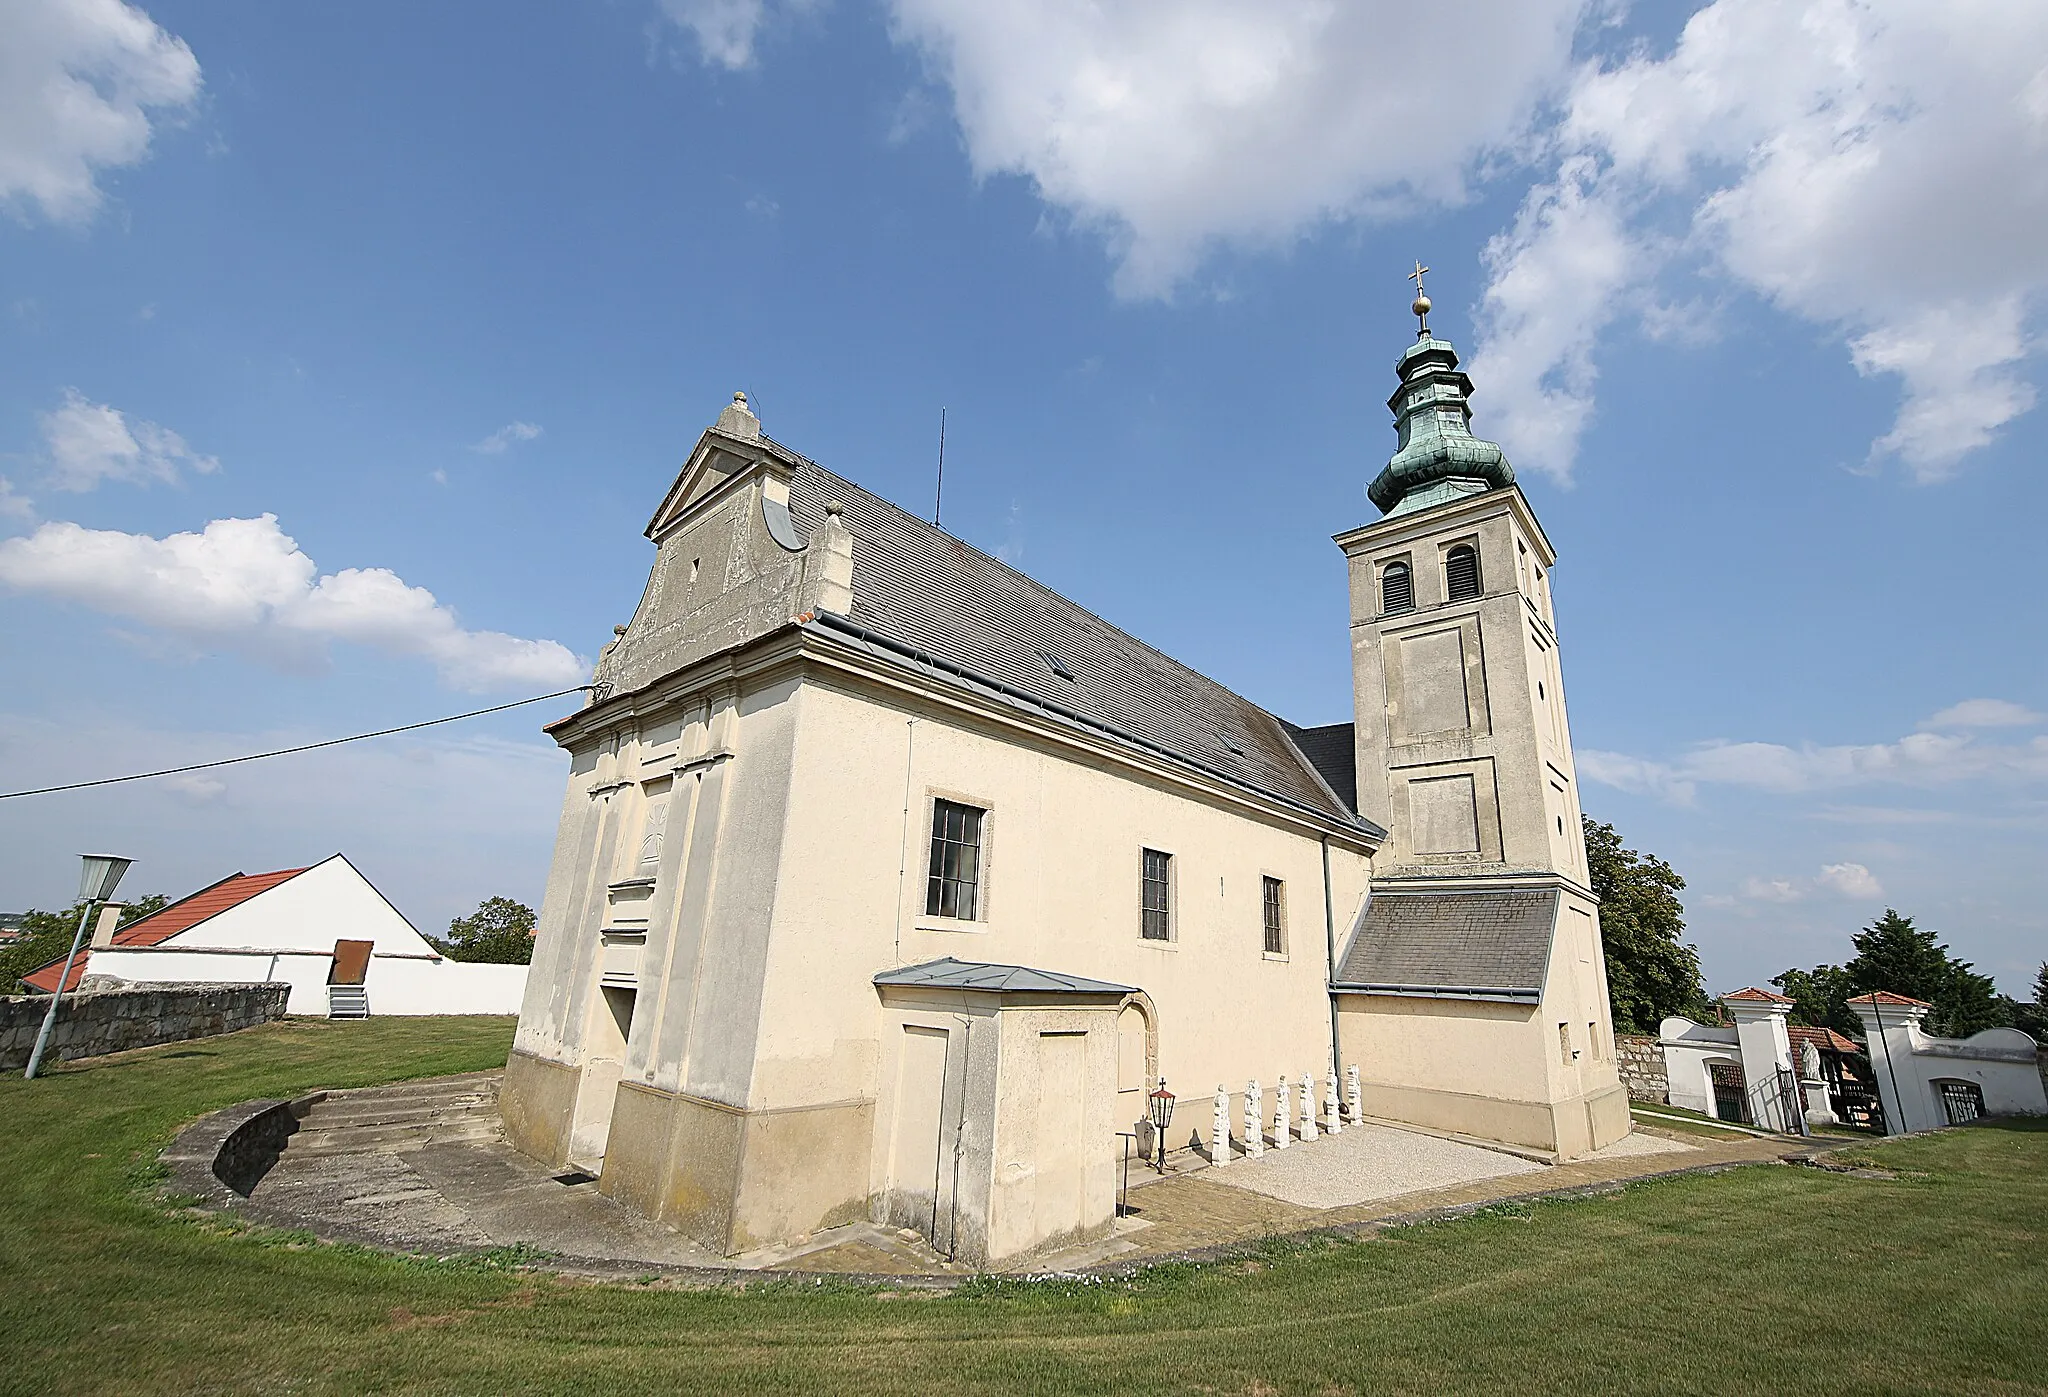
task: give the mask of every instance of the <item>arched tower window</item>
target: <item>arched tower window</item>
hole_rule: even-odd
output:
[[[1478,598],[1482,593],[1478,559],[1475,549],[1468,545],[1460,545],[1450,550],[1446,558],[1447,599],[1454,601]]]
[[[1409,565],[1401,560],[1387,564],[1382,573],[1382,614],[1390,614],[1413,609],[1413,580]]]

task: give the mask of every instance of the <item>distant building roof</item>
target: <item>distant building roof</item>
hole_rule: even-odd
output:
[[[155,946],[306,871],[300,868],[253,875],[233,874],[114,932],[113,946]],[[41,993],[54,993],[64,957],[59,957],[21,978],[26,986]],[[90,952],[82,948],[64,985],[65,992],[75,990],[86,975]]]
[[[1724,1001],[1761,1002],[1789,1004],[1794,1002],[1791,998],[1774,992],[1754,987],[1748,987],[1719,997]]]
[[[1283,726],[1296,747],[1351,810],[1358,808],[1356,769],[1355,724],[1349,722],[1304,729],[1283,721]]]
[[[1006,964],[966,962],[948,957],[933,961],[879,973],[872,978],[877,986],[947,988],[999,993],[1098,995],[1123,995],[1136,992],[1131,987],[1076,976]]]
[[[1557,894],[1550,889],[1373,893],[1362,925],[1334,978],[1336,988],[1389,994],[1522,1000],[1540,999],[1556,916]]]
[[[1831,1028],[1792,1024],[1787,1026],[1788,1035],[1795,1050],[1807,1042],[1812,1042],[1817,1050],[1856,1053],[1863,1051],[1857,1043]]]

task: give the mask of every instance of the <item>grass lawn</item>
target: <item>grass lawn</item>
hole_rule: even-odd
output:
[[[0,1392],[803,1392],[812,1397],[874,1392],[1332,1393],[1337,1392],[2048,1392],[2048,1129],[2037,1124],[1966,1129],[1858,1150],[1899,1177],[1869,1180],[1775,1165],[1642,1184],[1610,1197],[1508,1208],[1360,1242],[1270,1249],[1254,1259],[1207,1268],[1165,1267],[1137,1281],[1091,1286],[998,1284],[939,1299],[773,1285],[744,1294],[578,1284],[483,1265],[417,1262],[272,1236],[226,1235],[158,1212],[144,1197],[156,1151],[186,1119],[242,1099],[490,1067],[506,1055],[507,1020],[298,1022],[158,1049],[0,1089]]]

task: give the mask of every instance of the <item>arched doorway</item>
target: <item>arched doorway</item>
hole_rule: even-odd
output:
[[[1138,1122],[1146,1118],[1146,1097],[1158,1075],[1158,1045],[1156,1012],[1148,996],[1141,991],[1124,999],[1120,1006],[1117,1021],[1117,1066],[1116,1123],[1120,1131],[1135,1130]]]

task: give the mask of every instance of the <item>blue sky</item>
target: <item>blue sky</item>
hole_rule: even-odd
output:
[[[1390,454],[1391,363],[1412,334],[1405,271],[1428,261],[1435,325],[1468,355],[1479,432],[1502,441],[1561,556],[1555,583],[1585,807],[1689,878],[1688,916],[1716,990],[1847,955],[1849,933],[1896,904],[2019,994],[2048,950],[2038,857],[2048,816],[2042,609],[2031,604],[2048,427],[2034,403],[2048,244],[2048,16],[2036,4],[1723,0],[1705,8],[1551,0],[1409,9],[1377,3],[629,0],[589,5],[259,7],[22,0],[0,25],[0,502],[0,787],[38,786],[395,724],[564,686],[633,608],[652,554],[639,532],[700,429],[743,387],[774,437],[912,509],[929,507],[939,407],[948,409],[947,527],[1298,723],[1349,717],[1344,573],[1330,535],[1374,517],[1362,488]],[[0,803],[0,906],[64,902],[81,847],[133,853],[132,890],[188,891],[227,872],[306,864],[341,848],[428,930],[492,892],[539,901],[566,765],[536,729],[561,701],[432,733],[154,785]]]

